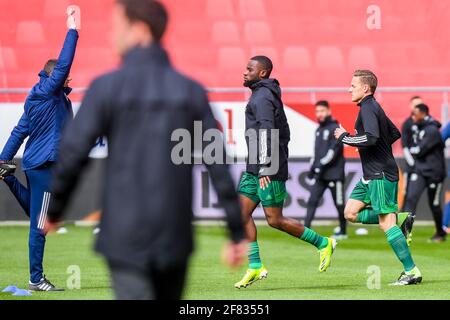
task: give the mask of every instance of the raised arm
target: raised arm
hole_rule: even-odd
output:
[[[40,87],[41,91],[45,94],[52,94],[59,90],[63,87],[64,83],[68,76],[74,59],[78,37],[78,31],[76,30],[77,26],[76,27],[74,16],[73,18],[74,11],[70,11],[68,14],[67,25],[69,29],[66,36],[63,46],[54,69],[48,78],[41,82]]]

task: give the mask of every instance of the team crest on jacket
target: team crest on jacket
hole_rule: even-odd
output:
[[[423,130],[422,129],[419,133],[419,139],[422,140],[425,134],[425,131]]]

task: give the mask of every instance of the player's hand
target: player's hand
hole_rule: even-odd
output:
[[[75,15],[75,9],[73,7],[69,7],[67,10],[67,14],[68,16],[67,21],[67,25],[68,29],[77,29],[77,24],[76,26],[75,18],[74,13]]]
[[[47,219],[44,225],[44,226],[43,230],[44,234],[49,234],[47,233],[51,232],[49,233],[54,232],[59,228],[59,223],[55,222],[52,222]]]
[[[267,186],[268,188],[268,186],[271,181],[269,176],[264,176],[260,178],[259,177],[259,181],[261,189],[264,190]]]
[[[342,126],[341,124],[340,127],[335,129],[334,134],[335,138],[338,139],[342,136],[342,134],[348,133],[347,132]]]
[[[223,249],[222,254],[222,259],[225,264],[229,267],[232,268],[236,268],[240,267],[243,263],[247,253],[247,242],[248,241],[244,240],[242,241],[237,243],[231,242],[226,244]]]

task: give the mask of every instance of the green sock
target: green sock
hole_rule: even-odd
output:
[[[256,241],[249,243],[248,253],[249,265],[250,270],[251,269],[257,269],[261,268],[262,264],[259,253],[259,249],[258,242]]]
[[[356,223],[357,222],[359,222],[365,224],[379,224],[379,218],[377,213],[372,209],[362,209],[358,214]]]
[[[320,250],[321,249],[325,248],[328,244],[328,240],[325,236],[324,238],[311,229],[304,227],[304,231],[300,238],[300,239],[309,243],[313,245]]]
[[[398,226],[395,226],[385,232],[387,239],[388,243],[390,244],[396,255],[403,265],[406,272],[411,271],[415,266],[415,265],[411,256],[409,248],[407,245],[406,239]]]

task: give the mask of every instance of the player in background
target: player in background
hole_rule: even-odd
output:
[[[344,170],[345,164],[345,160],[343,152],[343,145],[337,141],[334,135],[335,129],[339,127],[338,123],[332,116],[331,110],[328,101],[318,101],[315,105],[315,111],[317,120],[319,124],[315,136],[315,143],[314,156],[311,160],[312,165],[308,174],[309,181],[312,185],[310,192],[311,194],[307,206],[307,212],[305,222],[305,226],[309,228],[314,218],[316,210],[323,195],[326,189],[329,189],[332,195],[334,203],[338,213],[339,221],[339,231],[332,236],[335,240],[347,239],[346,226],[346,220],[344,216],[344,209],[345,201],[344,188],[345,174]]]
[[[447,234],[450,233],[450,201],[448,201],[446,205],[444,210],[444,214],[442,226],[443,230],[446,231]],[[444,144],[450,137],[450,121],[444,128],[441,133]],[[450,171],[449,174],[450,176]]]
[[[420,283],[423,279],[420,271],[413,261],[407,242],[407,238],[411,232],[414,219],[412,214],[404,213],[397,215],[398,209],[397,201],[398,183],[399,176],[397,166],[392,151],[392,144],[400,138],[401,134],[385,113],[374,97],[378,82],[376,75],[368,70],[358,70],[354,72],[349,91],[352,99],[360,108],[355,125],[356,135],[350,135],[342,126],[335,130],[335,138],[344,143],[358,148],[362,164],[363,176],[353,190],[347,203],[344,211],[346,219],[354,223],[373,224],[378,224],[385,233],[388,242],[405,269],[393,285],[407,285]]]
[[[27,187],[25,187],[12,175],[5,176],[4,180],[30,219],[29,248],[29,263],[30,271],[29,290],[36,291],[61,291],[62,289],[57,288],[43,275],[43,260],[45,244],[45,238],[44,225],[51,196],[50,191],[50,171],[58,156],[58,147],[62,130],[66,122],[73,117],[72,106],[68,96],[71,90],[69,83],[71,79],[69,73],[74,59],[78,36],[77,27],[74,16],[75,11],[71,10],[68,14],[67,22],[68,30],[59,58],[48,60],[43,69],[39,74],[40,80],[31,90],[26,100],[23,114],[7,142],[0,155],[0,161],[4,162],[12,160],[27,136],[28,138],[24,153],[22,167],[27,179]]]
[[[404,197],[403,206],[406,200],[406,194],[408,183],[409,178],[411,173],[414,166],[414,158],[411,154],[409,150],[413,144],[413,135],[412,128],[414,124],[412,117],[415,106],[424,102],[420,96],[412,96],[409,104],[410,114],[404,122],[402,126],[401,136],[401,140],[404,156],[406,163],[404,167],[403,174],[403,193]]]
[[[431,242],[443,242],[446,238],[446,233],[442,227],[442,215],[441,200],[443,192],[443,185],[446,175],[444,151],[445,146],[439,130],[441,124],[430,116],[428,106],[424,104],[420,104],[415,106],[412,117],[414,122],[413,131],[413,143],[409,150],[415,161],[409,180],[404,208],[405,211],[415,212],[420,197],[426,188],[428,195],[428,203],[435,222],[436,232],[429,240]]]
[[[273,67],[272,61],[267,56],[255,56],[248,62],[244,76],[244,86],[250,88],[252,93],[245,110],[246,124],[246,139],[248,152],[246,172],[242,175],[238,189],[240,196],[242,213],[246,227],[247,236],[250,242],[248,251],[249,267],[243,278],[235,284],[235,288],[244,288],[258,280],[265,278],[268,272],[261,261],[257,239],[257,230],[252,215],[257,206],[261,203],[269,225],[313,245],[319,250],[320,256],[319,272],[325,272],[331,262],[331,256],[336,245],[336,240],[321,236],[312,230],[304,226],[296,220],[284,217],[282,213],[284,200],[287,196],[285,182],[288,178],[288,145],[290,138],[290,130],[284,110],[279,83],[276,79],[270,78]]]

